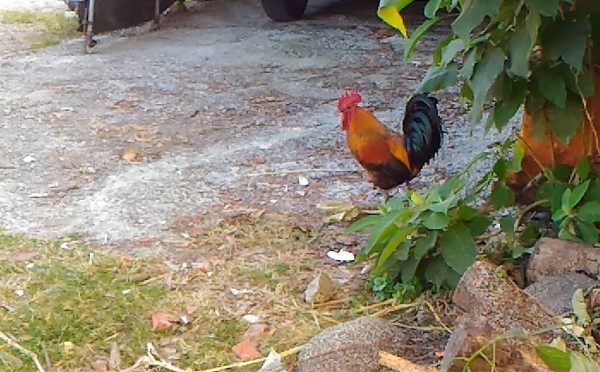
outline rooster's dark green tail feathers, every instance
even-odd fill
[[[402,125],[405,146],[409,155],[412,168],[421,169],[423,165],[429,162],[435,155],[441,147],[443,138],[443,130],[441,120],[438,113],[437,106],[438,100],[434,97],[429,96],[425,94],[417,94],[410,99],[407,104]]]

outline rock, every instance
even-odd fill
[[[92,362],[91,367],[92,371],[97,372],[105,372],[109,371],[108,361],[99,359],[101,360],[96,360]]]
[[[453,302],[465,312],[486,318],[493,332],[498,334],[514,328],[522,329],[526,331],[535,331],[550,326],[557,315],[551,310],[529,295],[508,279],[502,269],[486,261],[476,261],[463,275],[453,295]]]
[[[406,342],[407,338],[399,328],[389,321],[375,317],[367,316],[331,327],[314,336],[308,343],[303,346],[298,358],[296,372],[339,372],[358,371],[365,372],[390,371],[385,367],[381,366],[378,362],[378,352],[382,350],[395,354],[400,354],[397,348]]]
[[[564,313],[571,310],[571,302],[573,294],[577,288],[585,288],[597,282],[584,274],[574,273],[571,274],[563,274],[552,276],[544,277],[539,280],[525,289],[526,293],[535,298],[558,314]]]
[[[440,369],[441,372],[458,372],[463,371],[465,362],[456,358],[462,356],[470,357],[486,343],[496,336],[484,317],[469,315],[460,316],[457,326],[447,344]],[[534,372],[551,371],[535,354],[531,341],[513,339],[496,343],[495,354],[496,370],[506,372]],[[480,357],[473,360],[469,366],[471,371],[487,371],[491,369],[487,361]],[[493,357],[493,350],[491,346],[484,352],[490,361]]]
[[[282,363],[281,362],[281,357],[275,350],[271,349],[264,363],[258,372],[287,372]]]
[[[544,277],[568,273],[574,273],[578,271],[583,270],[595,275],[600,275],[600,248],[586,244],[565,241],[547,238],[541,238],[536,244],[533,252],[528,263],[526,273],[528,281],[532,283],[540,280]]]
[[[453,301],[464,313],[460,318],[458,324],[446,346],[441,371],[462,371],[464,362],[456,359],[457,357],[470,356],[493,338],[511,331],[518,332],[532,332],[551,327],[555,321],[557,314],[524,291],[507,278],[503,269],[485,261],[477,261],[464,273],[453,295]],[[533,343],[549,342],[553,335],[550,331],[548,334],[522,339],[513,337],[496,344],[496,358],[499,371],[549,371],[535,353]],[[489,370],[489,365],[483,358],[476,358],[469,367],[472,371]],[[488,350],[491,358],[492,348]]]
[[[305,302],[312,304],[322,303],[327,301],[333,297],[335,289],[335,285],[331,278],[324,272],[320,272],[309,284],[305,292]]]

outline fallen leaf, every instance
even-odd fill
[[[92,371],[97,372],[102,372],[109,371],[109,369],[108,362],[105,360],[95,360],[97,361],[93,361],[91,365]]]
[[[243,340],[232,348],[232,350],[236,355],[239,358],[244,361],[261,357],[262,355],[257,349],[254,343],[247,339],[243,339]]]
[[[121,262],[125,264],[131,264],[133,261],[133,257],[126,255],[121,257]]]
[[[254,158],[253,163],[257,165],[261,165],[266,163],[266,158],[263,156],[256,156],[258,157]]]
[[[305,296],[305,300],[307,303],[314,304],[325,302],[332,298],[335,292],[335,285],[330,277],[326,274],[321,272],[310,282],[304,294]]]
[[[122,154],[122,158],[130,163],[138,163],[139,161],[139,153],[136,149],[129,147],[124,149]]]
[[[281,356],[273,349],[271,349],[264,363],[261,368],[258,372],[269,371],[286,371],[281,362]]]
[[[159,312],[155,312],[157,313],[153,313],[151,318],[152,328],[155,331],[164,329],[169,328],[173,325],[171,321],[172,315],[165,313]]]
[[[12,260],[17,261],[28,261],[38,256],[39,256],[39,252],[35,251],[24,251],[26,252],[21,252],[16,254],[16,255],[11,256]]]
[[[198,308],[198,306],[186,306],[186,311],[187,315],[190,315],[194,313]]]
[[[266,324],[252,324],[246,331],[243,336],[243,339],[246,339],[250,341],[255,344],[257,344],[261,336],[266,332],[267,328]]]
[[[154,239],[153,239],[149,237],[146,236],[138,238],[137,243],[141,245],[150,245],[154,243]]]

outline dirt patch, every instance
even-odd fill
[[[32,53],[1,59],[0,102],[3,110],[0,119],[0,201],[2,208],[0,227],[37,236],[56,236],[72,233],[84,233],[103,243],[148,237],[167,240],[177,238],[181,232],[176,223],[185,215],[204,215],[208,221],[231,209],[258,208],[314,215],[317,202],[328,200],[371,204],[379,198],[346,150],[334,103],[344,86],[356,85],[380,119],[391,125],[400,121],[405,103],[426,69],[434,42],[447,32],[447,25],[438,27],[420,43],[410,62],[404,63],[398,50],[404,41],[389,34],[374,14],[374,4],[313,4],[304,20],[280,25],[267,19],[258,3],[240,0],[225,4],[219,1],[194,3],[188,13],[172,13],[158,32],[150,32],[146,26],[98,37],[101,43],[88,55],[80,55],[80,38]],[[432,166],[425,167],[415,186],[422,187],[458,170],[495,138],[493,133],[484,138],[480,133],[472,134],[452,89],[439,95],[448,133],[441,153]],[[139,154],[139,163],[131,163],[120,158],[124,148],[133,147]],[[413,27],[422,20],[418,8],[406,15]],[[298,184],[298,174],[309,178],[308,187]],[[285,173],[286,170],[308,169],[305,173]]]

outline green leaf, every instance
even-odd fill
[[[589,222],[600,222],[600,200],[595,200],[587,203],[583,205],[578,209],[577,214],[577,218],[582,221]]]
[[[375,227],[371,231],[371,233],[367,239],[365,245],[358,255],[361,257],[367,257],[385,247],[382,244],[386,243],[386,239],[398,228],[395,224],[395,220],[399,217],[402,212],[401,211],[397,211],[382,217]],[[361,260],[357,258],[357,262]]]
[[[409,256],[409,251],[412,244],[411,240],[405,239],[407,240],[402,241],[400,245],[399,245],[394,253],[394,255],[399,261],[403,262],[407,260]]]
[[[493,16],[497,14],[500,8],[501,0],[487,0],[483,1],[477,0],[465,0],[463,4],[462,10],[458,18],[453,22],[451,26],[455,34],[463,39],[467,39],[470,33],[475,27],[480,25],[486,16]]]
[[[450,34],[439,42],[434,50],[432,58],[433,64],[434,65],[439,65],[441,61],[441,57],[443,48],[447,45],[453,40],[455,39],[455,34],[454,36],[451,32]]]
[[[450,218],[446,214],[438,212],[432,212],[423,222],[423,226],[430,230],[443,230],[448,226],[450,222]]]
[[[591,26],[588,17],[582,17],[575,19],[555,20],[545,31],[542,38],[542,45],[545,56],[553,60],[561,59],[568,64],[578,70],[582,69],[583,60],[591,32]]]
[[[432,231],[423,237],[418,238],[414,247],[413,256],[420,259],[425,256],[428,252],[434,248],[436,244],[438,236],[438,231]]]
[[[476,237],[486,232],[491,222],[491,219],[485,215],[480,216],[475,218],[469,221],[466,221],[465,224],[468,228],[472,236]]]
[[[509,71],[515,75],[527,79],[529,74],[529,61],[534,43],[535,39],[531,40],[531,32],[526,25],[514,32],[508,42],[508,49],[507,51],[509,63]]]
[[[559,230],[558,237],[563,240],[574,241],[581,241],[581,240],[566,228],[562,228]]]
[[[477,254],[477,248],[469,229],[462,223],[458,222],[451,226],[444,232],[441,235],[439,241],[440,253],[446,263],[458,273],[462,273],[475,261]]]
[[[493,113],[493,117],[495,125],[498,130],[502,129],[516,113],[523,103],[528,92],[528,83],[524,80],[520,79],[513,83],[512,86],[511,93],[507,96],[503,97],[503,99],[496,102]]]
[[[590,174],[590,165],[589,160],[587,156],[582,156],[582,157],[575,167],[576,173],[578,176],[580,180],[584,180],[588,178]]]
[[[456,64],[451,64],[445,67],[439,66],[434,66],[429,68],[418,90],[420,92],[424,93],[428,93],[447,88],[456,82],[458,72]]]
[[[563,192],[563,193],[561,197],[561,209],[568,214],[570,213],[572,209],[570,206],[569,200],[570,200],[572,192],[572,189],[568,188]]]
[[[581,201],[588,189],[590,184],[590,180],[588,180],[584,182],[575,187],[572,191],[568,201],[568,204],[571,209],[575,208],[576,205]]]
[[[522,162],[524,158],[525,154],[525,148],[523,144],[519,142],[517,142],[514,146],[513,155],[511,159],[511,170],[514,172],[519,172],[522,168]]]
[[[461,39],[454,39],[446,46],[442,50],[440,65],[444,66],[453,61],[459,52],[462,52],[465,48],[465,42]]]
[[[421,262],[421,257],[415,257],[414,255],[410,255],[406,261],[403,264],[401,268],[401,280],[405,283],[413,279],[420,262]]]
[[[508,215],[510,216],[505,216],[501,217],[499,221],[502,232],[506,233],[507,234],[512,234],[515,232],[514,228],[515,218],[516,217]]]
[[[559,107],[564,108],[566,104],[567,91],[565,82],[561,76],[552,70],[546,70],[538,74],[538,83],[540,91],[544,97],[555,105]]]
[[[562,220],[566,217],[568,216],[568,212],[562,209],[556,209],[553,213],[551,217],[553,221],[558,222]]]
[[[424,15],[428,18],[430,19],[435,17],[435,15],[439,9],[442,2],[442,0],[429,0],[424,9]]]
[[[549,17],[554,17],[558,11],[559,5],[559,0],[526,0],[526,4],[530,9],[543,15]]]
[[[418,27],[412,33],[404,50],[404,58],[406,62],[408,60],[414,48],[423,35],[434,25],[439,21],[439,18],[432,18],[425,21]]]
[[[586,69],[579,71],[574,70],[568,66],[562,65],[560,68],[561,74],[565,81],[567,88],[572,92],[579,96],[583,94],[583,97],[592,97],[595,93],[595,84],[593,75]]]
[[[545,345],[538,345],[534,348],[537,354],[547,366],[556,372],[569,372],[571,368],[571,364],[570,357],[568,352],[562,351],[557,348],[551,346]]]
[[[378,263],[383,263],[390,256],[395,253],[400,244],[407,239],[407,235],[411,232],[411,228],[405,228],[401,229],[397,229],[391,236],[388,241],[386,245],[381,252],[378,258]],[[396,257],[399,259],[401,257]]]
[[[477,49],[471,49],[467,54],[463,62],[462,67],[459,72],[462,77],[466,79],[470,79],[472,76],[474,69],[475,65],[479,60],[478,56]]]
[[[510,205],[514,203],[515,197],[514,193],[506,184],[502,183],[496,183],[490,195],[490,200],[495,209],[499,209],[506,206]]]
[[[373,226],[379,222],[384,216],[378,215],[369,215],[358,220],[351,224],[344,232],[344,234],[349,234],[360,231]]]
[[[554,108],[549,114],[549,127],[552,131],[563,143],[567,143],[576,133],[580,126],[583,120],[583,110],[580,102],[568,101],[566,108]]]
[[[449,267],[441,256],[437,256],[427,261],[425,270],[424,275],[427,281],[433,284],[437,287],[442,287],[449,277],[453,270]]]
[[[477,64],[470,84],[474,94],[474,101],[479,104],[482,104],[486,100],[488,91],[500,73],[503,72],[505,56],[501,48],[496,47],[492,47],[485,52],[481,61]]]
[[[576,226],[579,232],[579,235],[583,241],[587,243],[592,244],[598,243],[599,237],[599,233],[597,228],[592,224],[588,222],[583,221],[579,219],[575,219]]]

